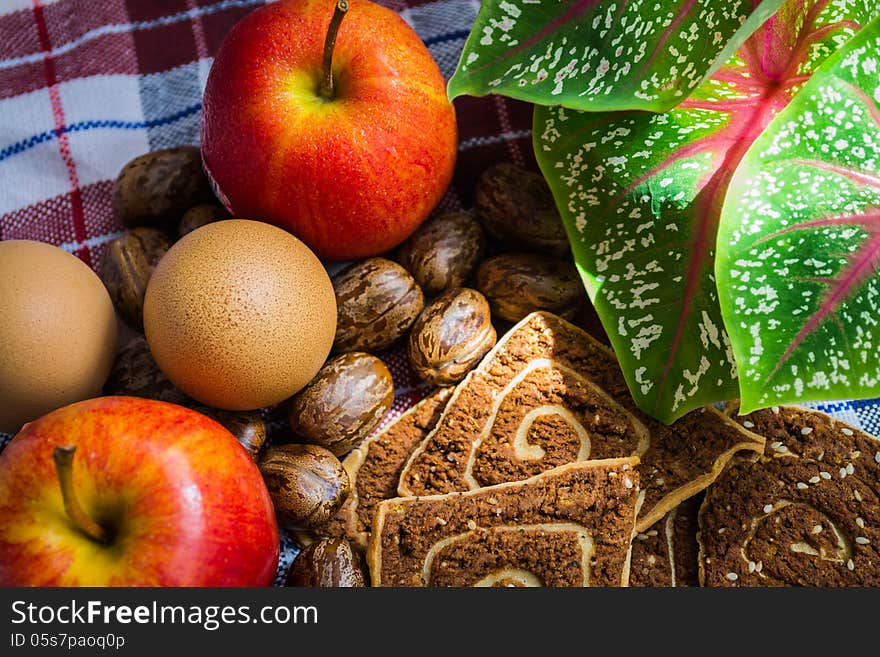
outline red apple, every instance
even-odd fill
[[[322,258],[351,259],[384,253],[406,239],[435,207],[451,181],[457,146],[457,131],[453,106],[447,99],[444,80],[434,60],[415,32],[395,12],[365,0],[286,0],[255,10],[232,29],[218,52],[208,79],[203,104],[202,149],[205,167],[221,199],[235,216],[269,221],[292,231]],[[325,74],[324,61],[333,62]]]
[[[0,586],[254,586],[270,584],[277,566],[279,551],[277,527],[271,502],[259,471],[246,451],[224,427],[194,411],[163,402],[129,397],[103,397],[66,406],[26,425],[0,455]]]

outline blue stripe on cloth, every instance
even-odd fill
[[[430,48],[431,46],[458,40],[463,40],[467,38],[470,33],[470,30],[460,30],[435,36],[424,40],[425,45]]]
[[[0,162],[13,156],[19,154],[66,133],[71,133],[95,129],[119,129],[126,130],[147,129],[155,127],[168,125],[199,112],[202,104],[199,102],[170,115],[154,119],[141,121],[101,120],[83,121],[68,125],[58,129],[49,130],[12,144],[0,150]]]
[[[165,126],[196,113],[200,110],[201,103],[190,106],[181,111],[171,115],[157,119],[138,122],[105,120],[82,121],[59,129],[48,130],[0,149],[0,162],[56,138],[61,134],[93,129],[147,129]],[[466,39],[470,30],[462,29],[434,36],[425,40],[425,44],[429,47]]]

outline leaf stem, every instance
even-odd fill
[[[348,0],[338,0],[332,17],[329,26],[324,45],[322,69],[322,77],[318,92],[320,96],[326,100],[332,100],[335,96],[335,88],[332,71],[332,59],[339,28],[343,19],[349,8]]]
[[[76,447],[72,446],[63,447],[59,446],[53,450],[53,458],[58,476],[65,510],[69,518],[77,528],[93,540],[104,543],[108,538],[107,531],[93,520],[85,511],[80,504],[75,492],[73,482],[73,463]]]

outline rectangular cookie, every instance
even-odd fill
[[[651,526],[680,502],[709,485],[734,453],[744,450],[761,453],[764,441],[709,407],[695,411],[668,428],[637,409],[613,352],[581,329],[549,312],[534,312],[507,333],[474,371],[459,385],[435,429],[413,453],[402,472],[398,488],[399,495],[425,495],[470,490],[529,477],[562,464],[582,460],[636,456],[641,459],[640,470],[645,499],[638,525],[640,530]]]
[[[735,454],[755,461],[764,451],[765,438],[742,427],[714,408],[707,406],[690,412],[670,426],[653,423],[650,446],[642,458],[639,468],[645,499],[636,527],[639,532],[645,531],[683,501],[705,489],[718,478]]]
[[[373,516],[380,501],[395,497],[401,471],[411,453],[434,427],[453,392],[453,388],[439,388],[409,409],[383,430],[372,435],[346,456],[342,463],[350,479],[351,492],[337,514],[315,532],[322,537],[345,538],[363,550],[367,548]],[[298,534],[299,541],[305,544],[311,542],[313,536],[309,534]]]
[[[590,362],[609,359],[603,347],[577,327],[549,313],[533,313],[506,334],[473,372],[458,386],[436,428],[414,452],[403,471],[397,491],[402,495],[424,495],[468,490],[527,478],[560,465],[581,460],[640,456],[648,448],[648,432],[644,425],[591,376]]]
[[[627,586],[629,574],[629,554],[636,512],[640,501],[635,457],[581,462],[564,465],[522,481],[506,483],[471,491],[424,497],[404,497],[381,502],[375,515],[367,558],[373,586]]]
[[[699,545],[697,540],[698,524],[697,518],[703,495],[699,494],[686,500],[670,511],[659,521],[643,532],[638,532],[633,538],[630,574],[630,587],[699,587]]]

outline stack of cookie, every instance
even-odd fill
[[[876,548],[880,530],[880,442],[819,414],[796,410],[763,411],[744,418],[705,406],[667,427],[636,408],[613,353],[582,330],[550,313],[538,312],[518,323],[456,388],[440,389],[351,453],[344,463],[352,481],[352,494],[322,535],[347,538],[366,552],[373,585],[406,586],[666,586],[797,583],[833,584],[868,583],[880,570]]]

